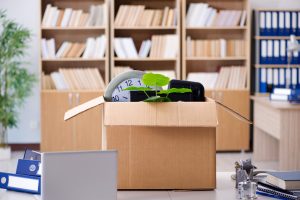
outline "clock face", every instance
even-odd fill
[[[130,78],[123,81],[115,87],[115,88],[112,94],[112,102],[130,102],[130,91],[124,90],[126,88],[131,87],[129,86],[142,87],[146,87],[142,82],[140,78]]]

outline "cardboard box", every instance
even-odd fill
[[[216,187],[216,137],[217,115],[215,102],[209,99],[205,102],[181,102],[159,103],[151,103],[137,102],[125,103],[105,102],[99,98],[98,102],[95,100],[88,105],[83,105],[66,113],[66,118],[69,118],[92,107],[100,104],[104,104],[104,110],[103,149],[114,149],[118,150],[119,162],[118,189],[213,189]]]

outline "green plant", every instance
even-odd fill
[[[21,67],[23,63],[22,64],[21,58],[24,56],[31,34],[29,30],[23,27],[12,20],[8,19],[4,10],[0,10],[0,145],[5,145],[6,141],[7,128],[16,127],[18,119],[17,118],[17,110],[24,102],[26,97],[30,95],[33,85],[36,79],[34,75],[29,73],[26,69]]]
[[[136,87],[132,86],[127,88],[125,88],[125,90],[134,91],[143,91],[146,95],[148,98],[143,101],[146,102],[171,102],[171,99],[169,98],[169,94],[174,93],[191,93],[192,91],[191,89],[187,88],[173,88],[165,90],[158,90],[158,88],[160,88],[169,84],[170,80],[169,78],[163,75],[159,74],[149,73],[143,74],[142,81],[147,87]],[[149,96],[147,92],[148,91],[155,91],[155,96]]]

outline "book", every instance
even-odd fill
[[[257,190],[257,194],[274,198],[278,199],[282,199],[295,200],[299,199],[300,195],[298,192],[293,192],[281,190],[280,188],[273,187],[267,184],[266,184],[259,182],[258,183]]]
[[[266,182],[267,182],[280,188],[287,190],[300,190],[300,171],[291,171],[287,172],[268,172],[268,174],[266,178]]]
[[[61,24],[59,25],[62,27],[67,27],[69,23],[73,10],[70,8],[66,8],[64,11],[64,13]]]
[[[51,4],[47,4],[46,8],[44,12],[44,14],[42,20],[42,26],[47,26],[47,22],[49,17],[51,6],[52,8]]]
[[[138,54],[134,43],[132,38],[130,37],[126,37],[122,38],[115,38],[114,41],[114,49],[117,56],[117,57],[122,58],[138,58]]]
[[[246,19],[246,11],[244,10],[221,10],[217,11],[217,9],[210,6],[209,4],[205,3],[190,3],[187,11],[186,18],[186,23],[187,27],[209,27],[214,26],[221,27],[225,27],[244,26]]]
[[[48,59],[49,57],[48,49],[47,45],[47,41],[44,37],[41,41],[42,56],[43,59]]]
[[[201,83],[204,87],[206,89],[214,89],[219,73],[215,72],[190,72],[192,73],[188,73],[187,80],[190,81],[197,82]]]
[[[150,53],[151,45],[151,40],[144,40],[141,45],[139,52],[139,56],[140,58],[144,58],[148,57],[149,53]]]
[[[147,6],[143,5],[120,5],[116,14],[114,22],[116,27],[121,26],[127,27],[136,26],[148,27],[155,26],[171,26],[176,25],[177,21],[177,17],[175,9],[170,8],[167,6],[162,9],[151,9],[145,7]]]
[[[244,42],[243,40],[235,39],[231,39],[227,40],[223,39],[211,40],[194,40],[190,38],[192,37],[187,37],[187,56],[190,57],[219,57],[223,58],[228,57],[236,57],[245,56],[246,54],[244,46],[245,46]]]
[[[64,90],[68,89],[75,90],[96,89],[104,89],[105,85],[104,80],[103,80],[99,70],[96,68],[59,68],[59,70],[51,73],[48,75],[42,74],[43,82],[43,89],[51,89]]]

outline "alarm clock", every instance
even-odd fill
[[[131,92],[123,89],[131,86],[138,87],[146,87],[144,83],[143,85],[142,78],[145,73],[146,72],[136,70],[132,70],[120,74],[115,77],[111,81],[108,85],[104,94],[104,98],[106,101],[117,102],[130,102],[131,100]]]

